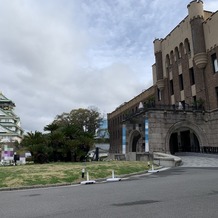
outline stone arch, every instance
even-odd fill
[[[129,152],[142,152],[143,148],[142,137],[142,133],[141,135],[140,131],[136,130],[132,130],[134,131],[131,131],[129,138]]]
[[[188,121],[180,121],[171,126],[166,135],[165,144],[166,153],[167,152],[171,153],[170,152],[170,138],[173,133],[177,131],[179,131],[185,128],[190,130],[194,133],[198,140],[200,148],[200,151],[203,150],[203,146],[207,146],[208,145],[208,141],[205,133],[201,128],[193,123],[192,123]]]

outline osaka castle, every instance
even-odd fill
[[[21,129],[20,119],[14,112],[15,105],[12,101],[7,98],[0,92],[0,142],[3,143],[15,142],[16,140],[19,144],[21,140],[24,132],[22,128]]]

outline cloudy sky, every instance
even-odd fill
[[[118,106],[134,97],[152,85],[152,72],[151,67],[154,62],[153,47],[153,39],[158,38],[164,38],[187,14],[187,5],[190,0],[65,0],[0,0],[0,89],[2,93],[16,104],[15,112],[21,119],[22,128],[26,131],[43,131],[44,127],[52,122],[56,115],[79,108],[97,107],[101,113],[106,114],[112,112]],[[204,0],[204,9],[214,11],[218,10],[218,0]]]

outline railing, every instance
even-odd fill
[[[124,115],[123,120],[124,121],[134,117],[136,117],[141,114],[148,111],[154,110],[171,111],[181,111],[186,112],[184,111],[191,112],[204,112],[204,108],[203,106],[193,105],[186,104],[180,105],[161,105],[159,104],[157,105],[153,103],[149,104],[145,104],[143,108],[137,110],[131,113]]]

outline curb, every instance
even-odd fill
[[[23,190],[34,189],[47,188],[58,187],[67,186],[78,185],[82,185],[80,184],[81,180],[80,182],[66,183],[56,184],[40,185],[27,186],[17,187],[10,187],[0,188],[0,192],[3,191],[10,191]],[[140,172],[128,174],[120,175],[119,176],[121,179],[139,175],[146,175],[148,172],[149,174],[148,170]],[[108,178],[100,178],[95,180],[96,182],[96,184],[104,182],[108,182],[105,180]],[[161,167],[157,167],[156,169],[162,169],[165,167],[159,166]]]

